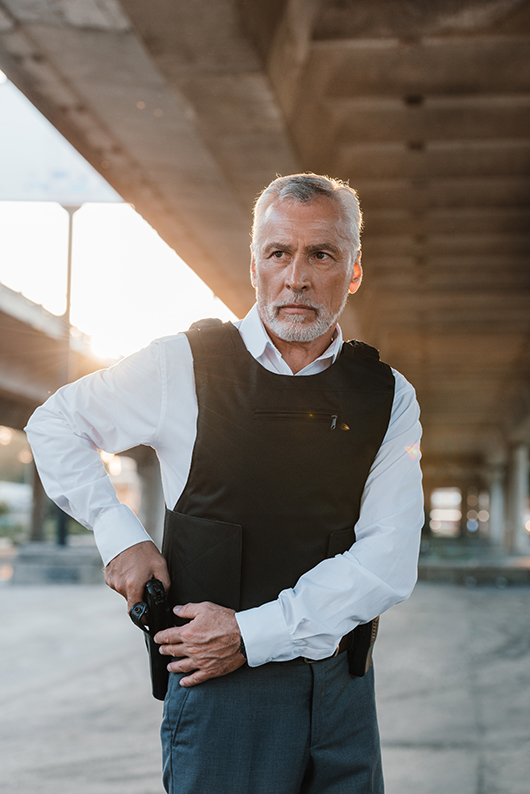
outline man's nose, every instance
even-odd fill
[[[310,284],[309,272],[309,268],[306,257],[301,254],[295,254],[292,259],[286,275],[286,286],[293,290],[299,290],[308,288]]]

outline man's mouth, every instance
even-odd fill
[[[294,303],[282,305],[277,307],[278,314],[281,310],[285,314],[293,316],[298,315],[306,315],[310,313],[316,313],[317,309],[311,306],[298,303]]]

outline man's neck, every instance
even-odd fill
[[[321,336],[309,342],[288,342],[278,337],[264,322],[263,324],[268,335],[286,363],[294,374],[298,373],[322,355],[330,345],[336,334],[336,325]]]

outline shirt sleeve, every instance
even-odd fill
[[[359,624],[367,622],[410,595],[416,581],[420,538],[424,517],[420,467],[419,463],[421,431],[418,406],[413,388],[400,373],[394,372],[396,387],[390,422],[382,444],[371,467],[362,496],[360,516],[355,528],[356,542],[348,551],[333,558],[324,560],[301,577],[294,588],[282,591],[276,600],[236,614],[250,666],[257,666],[272,661],[284,661],[301,656],[317,660],[332,655],[341,638]]]
[[[49,496],[66,512],[87,528],[94,530],[96,543],[105,565],[128,546],[151,539],[136,516],[127,506],[120,503],[102,462],[98,450],[116,454],[140,444],[155,445],[165,410],[165,388],[163,346],[159,339],[146,348],[124,359],[113,367],[96,372],[62,388],[35,411],[25,428],[43,485]]]

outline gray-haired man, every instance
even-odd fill
[[[161,340],[115,366],[63,389],[38,410],[27,427],[46,489],[61,506],[93,530],[105,564],[106,582],[132,604],[141,599],[145,582],[153,576],[162,581],[179,616],[190,622],[157,635],[171,673],[162,729],[165,786],[173,794],[220,794],[379,793],[383,791],[372,669],[363,678],[350,675],[348,657],[353,629],[407,597],[414,586],[422,515],[418,408],[412,387],[363,343],[344,343],[337,322],[348,296],[360,287],[360,211],[355,191],[335,180],[308,174],[278,178],[262,193],[256,205],[252,247],[251,277],[258,303],[242,322],[198,329]],[[140,443],[153,445],[160,458],[167,510],[163,557],[128,510],[119,505],[97,463],[97,447],[114,453]]]

